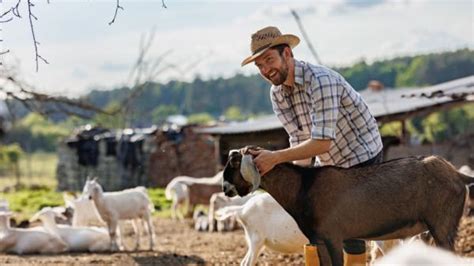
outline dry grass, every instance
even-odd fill
[[[474,257],[474,217],[463,217],[461,220],[458,231],[457,238],[455,244],[455,249],[456,253],[462,256],[470,257]]]

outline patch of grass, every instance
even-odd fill
[[[171,202],[166,199],[165,196],[165,189],[163,188],[148,188],[148,194],[155,207],[155,215],[159,216],[160,217],[167,218],[171,216],[170,214],[170,210]]]
[[[64,200],[63,202],[62,192],[53,191],[55,189],[48,187],[43,187],[34,190],[30,189],[20,189],[19,191],[5,192],[0,192],[0,199],[5,199],[9,202],[10,208],[16,214],[15,216],[19,219],[28,219],[35,213],[42,208],[48,206],[64,206]],[[149,188],[147,193],[155,206],[155,213],[152,215],[164,218],[170,217],[170,202],[165,197],[163,188]]]
[[[4,193],[0,193],[0,198],[6,199],[9,203],[11,210],[16,213],[18,218],[24,219],[28,219],[35,213],[42,208],[48,206],[59,206],[64,205],[62,194],[51,189],[44,189],[32,190],[24,189],[19,191]]]

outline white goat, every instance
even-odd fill
[[[385,256],[379,260],[375,261],[374,265],[395,265],[400,266],[423,265],[474,265],[474,259],[461,258],[450,252],[436,247],[429,246],[419,241],[415,241],[396,247]]]
[[[209,226],[209,231],[211,232],[215,231],[217,224],[217,232],[227,231],[232,231],[235,227],[235,217],[231,216],[225,220],[221,220],[217,221],[215,218],[215,212],[220,209],[227,206],[237,206],[245,204],[248,200],[258,193],[261,193],[257,191],[253,193],[242,197],[237,196],[233,197],[229,197],[225,196],[224,192],[215,193],[211,196],[209,206],[208,222]]]
[[[251,198],[243,206],[230,206],[222,208],[216,212],[216,218],[221,221],[232,215],[234,215],[242,226],[244,228],[248,250],[241,264],[246,266],[255,264],[259,254],[264,246],[278,252],[287,253],[303,253],[304,247],[309,241],[303,234],[292,217],[267,193],[262,193]]]
[[[18,228],[10,228],[10,220],[11,212],[0,212],[0,252],[9,252],[17,254],[29,254],[33,253],[50,254],[60,253],[65,251],[68,249],[68,245],[62,240],[56,236],[47,232],[42,227],[26,228],[28,229]]]
[[[71,198],[64,197],[66,207],[70,207],[74,210],[72,220],[72,226],[78,227],[83,226],[101,226],[106,227],[106,224],[101,217],[93,201],[92,201],[85,197]]]
[[[207,231],[208,229],[208,222],[207,215],[204,210],[199,209],[195,209],[197,210],[194,210],[193,218],[194,224],[194,229],[197,231]]]
[[[105,228],[91,227],[74,227],[67,225],[57,225],[54,218],[59,215],[57,212],[48,207],[46,207],[32,217],[29,221],[35,221],[39,220],[42,222],[43,226],[47,232],[57,236],[69,245],[68,251],[78,251],[101,252],[108,251],[111,247],[109,234]]]
[[[189,210],[189,189],[187,185],[177,181],[175,182],[172,180],[166,187],[165,191],[165,195],[166,199],[172,201],[171,208],[171,215],[172,219],[179,218],[183,222],[184,218],[183,212],[179,209],[183,206],[185,210]]]
[[[111,250],[113,251],[118,250],[117,239],[116,233],[119,220],[132,220],[133,230],[136,238],[135,249],[136,251],[139,247],[140,243],[140,235],[137,231],[137,227],[134,219],[141,219],[146,221],[146,226],[148,230],[149,238],[149,249],[152,250],[154,246],[154,232],[151,213],[154,209],[153,205],[148,196],[144,187],[138,187],[115,192],[103,192],[103,190],[99,183],[95,180],[87,180],[83,190],[83,196],[93,200],[101,217],[107,224],[111,241]]]
[[[190,187],[194,185],[199,185],[220,186],[222,180],[223,172],[221,171],[212,177],[205,177],[199,178],[187,176],[178,176],[172,179],[167,185],[165,191],[165,198],[172,201],[171,210],[171,215],[173,219],[179,218],[180,220],[184,220],[184,216],[180,209],[181,207],[185,208],[187,213],[190,213],[190,208],[194,209],[195,204],[200,204],[204,200],[208,201],[210,197],[214,191],[210,190],[207,192],[202,186],[198,188],[201,191],[196,191],[193,195]]]

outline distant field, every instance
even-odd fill
[[[58,159],[56,153],[46,153],[39,152],[31,154],[25,154],[20,160],[20,182],[25,185],[29,186],[33,184],[55,188],[57,184],[55,176],[56,166]],[[9,171],[6,171],[0,174],[0,191],[7,187],[16,185],[16,178],[13,172]]]

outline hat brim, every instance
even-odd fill
[[[275,46],[282,44],[287,44],[292,48],[296,47],[299,44],[300,40],[297,36],[290,34],[285,34],[278,37],[272,42],[268,45],[268,47],[263,49],[252,55],[243,60],[241,64],[242,67],[252,62],[258,57],[268,50],[269,49]]]

